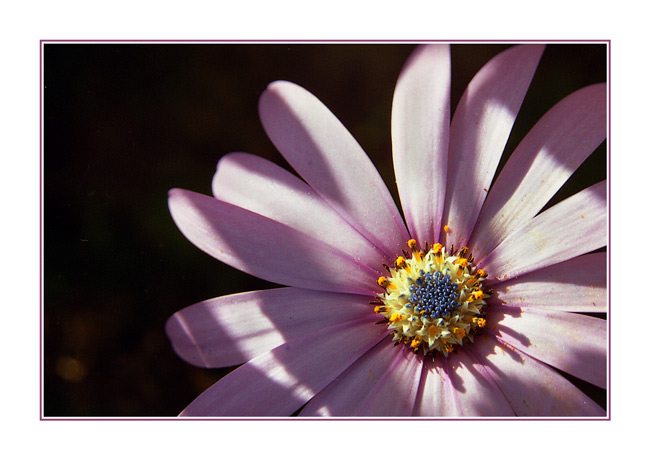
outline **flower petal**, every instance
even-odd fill
[[[447,359],[441,359],[434,361],[429,359],[424,361],[418,391],[415,402],[413,415],[427,417],[446,417],[461,416],[461,411],[457,407],[455,394],[455,390],[448,375],[447,364]]]
[[[534,271],[520,277],[494,285],[499,301],[512,307],[533,307],[549,310],[577,312],[606,312],[608,299],[607,292],[607,252],[583,255],[567,261]]]
[[[457,414],[462,417],[491,416],[513,416],[514,412],[493,378],[471,353],[469,348],[463,347],[455,353],[451,353],[447,359],[447,377],[450,381],[453,389],[452,395],[455,400]]]
[[[487,321],[486,332],[493,335],[507,345],[514,347],[528,355],[597,386],[605,389],[607,377],[607,322],[601,319],[575,313],[549,311],[533,308],[511,308],[503,307],[492,307],[487,310]]]
[[[335,116],[314,96],[304,89],[292,83],[281,81],[270,84],[260,98],[259,109],[262,124],[272,142],[296,171],[349,223],[391,258],[395,258],[408,238],[408,233],[397,208],[381,177],[361,147]]]
[[[511,278],[570,259],[605,246],[607,242],[607,226],[606,181],[602,181],[572,196],[543,212],[513,232],[483,260],[478,263],[491,277],[485,284],[490,284],[498,280]]]
[[[420,46],[410,57],[403,68],[396,85],[393,101],[392,116],[393,161],[400,198],[408,226],[412,236],[421,243],[438,241],[444,203],[449,139],[451,68],[449,45],[433,44]]]
[[[311,289],[367,295],[375,295],[378,272],[360,263],[354,258],[316,238],[260,215],[201,194],[173,188],[169,193],[169,206],[173,219],[185,237],[206,253],[231,266],[260,278],[280,284]]]
[[[288,416],[297,410],[359,358],[363,354],[378,342],[385,333],[385,329],[374,325],[375,316],[364,319],[319,330],[313,334],[290,341],[248,362],[227,375],[209,388],[190,404],[180,415],[186,416]]]
[[[419,389],[415,405],[414,416],[433,417],[466,417],[489,416],[510,416],[514,415],[513,411],[493,378],[464,346],[456,352],[450,354],[447,358],[434,361],[426,360],[423,366]]]
[[[517,415],[524,416],[604,416],[605,411],[560,374],[542,363],[511,348],[506,347],[488,335],[484,335],[475,340],[472,352],[490,372]]]
[[[422,367],[422,359],[405,346],[398,346],[399,350],[398,355],[390,367],[383,374],[380,380],[370,393],[364,399],[357,410],[351,415],[370,416],[394,416],[399,417],[412,416]]]
[[[466,245],[476,221],[514,122],[544,49],[544,45],[523,45],[511,48],[499,54],[488,62],[476,75],[469,84],[456,109],[451,123],[449,160],[445,210],[443,214],[443,223],[449,225],[451,231],[441,237],[445,246],[450,247],[453,243],[457,248]]]
[[[232,153],[222,158],[219,162],[212,184],[213,193],[217,199],[226,202],[272,219],[309,235],[317,235],[319,239],[330,245],[338,248],[368,265],[381,268],[383,263],[392,264],[387,257],[345,221],[317,194],[308,185],[292,174],[271,162],[260,157],[244,153]]]
[[[605,84],[596,84],[572,93],[549,110],[532,129],[513,153],[492,187],[481,212],[469,244],[475,257],[481,259],[515,229],[534,217],[553,196],[580,165],[606,138],[607,126],[607,89]]]
[[[326,327],[350,321],[374,314],[368,303],[368,297],[291,288],[281,288],[262,291],[241,293],[207,300],[180,310],[167,320],[166,331],[177,354],[190,363],[201,367],[223,367],[241,364],[290,340]]]
[[[358,412],[359,406],[366,396],[372,393],[384,374],[399,357],[400,347],[395,347],[391,339],[387,336],[335,379],[309,402],[301,412],[299,416],[348,416]]]

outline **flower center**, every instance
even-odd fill
[[[486,272],[473,266],[473,258],[466,246],[457,253],[452,248],[450,254],[437,242],[430,250],[427,244],[424,251],[420,251],[415,240],[409,240],[408,245],[411,255],[404,251],[404,256],[396,259],[394,268],[386,267],[389,275],[378,278],[378,283],[385,291],[377,296],[375,312],[384,316],[388,329],[392,331],[394,341],[404,343],[416,352],[422,350],[424,354],[433,354],[437,350],[446,357],[457,346],[461,346],[468,341],[473,342],[473,337],[486,323],[483,311],[487,305],[484,299],[490,296],[483,291],[482,283],[487,277]]]

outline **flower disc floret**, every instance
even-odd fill
[[[388,329],[392,332],[394,340],[405,344],[416,352],[422,350],[424,354],[433,355],[436,350],[446,356],[457,346],[461,346],[468,341],[472,342],[474,336],[480,328],[485,327],[486,322],[483,312],[487,305],[485,299],[490,296],[483,291],[482,282],[486,279],[487,273],[473,265],[473,258],[466,246],[456,253],[452,248],[449,253],[437,242],[431,249],[425,246],[425,251],[420,251],[415,240],[409,240],[408,245],[411,251],[411,258],[405,251],[405,256],[396,259],[394,268],[388,267],[388,276],[383,276],[378,279],[378,284],[386,291],[378,296],[375,311],[384,316]]]

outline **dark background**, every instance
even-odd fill
[[[210,183],[219,157],[235,150],[257,154],[289,168],[264,134],[257,115],[257,99],[268,83],[280,79],[296,82],[313,93],[333,111],[369,154],[397,201],[391,158],[390,113],[393,89],[400,69],[415,45],[405,44],[172,44],[47,43],[43,45],[43,238],[43,415],[48,416],[176,416],[194,397],[231,369],[198,369],[180,360],[172,350],[163,330],[166,319],[178,309],[212,297],[274,286],[225,266],[192,246],[175,227],[167,208],[167,191],[177,186],[210,195]],[[546,49],[506,148],[506,158],[537,119],[561,98],[586,85],[606,81],[607,48],[601,44],[555,44]],[[478,45],[452,45],[452,109],[471,78],[487,60],[510,45],[502,44]],[[607,162],[604,144],[585,163],[553,200],[557,201],[605,178]],[[603,406],[606,398],[604,391],[575,382]]]

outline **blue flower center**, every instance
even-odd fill
[[[439,270],[434,273],[426,273],[420,269],[420,275],[409,288],[410,293],[409,300],[416,313],[419,313],[422,317],[434,319],[449,316],[450,312],[461,305],[458,301],[458,285],[451,280],[448,274],[443,275]]]

